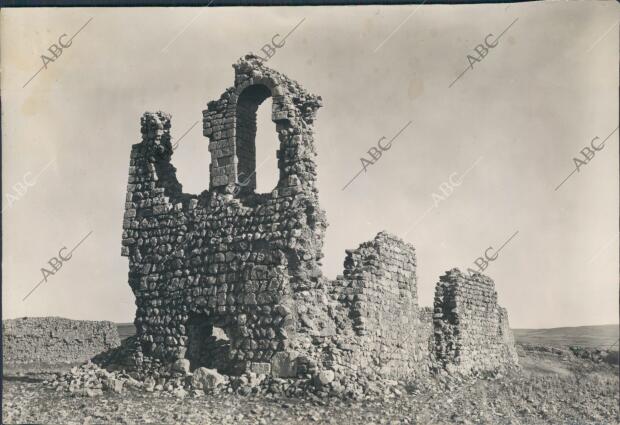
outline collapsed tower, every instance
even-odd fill
[[[211,156],[209,189],[198,195],[184,193],[170,161],[173,153],[170,116],[162,112],[145,113],[141,121],[142,142],[132,146],[123,229],[122,255],[129,257],[129,283],[136,298],[136,334],[140,355],[167,363],[188,358],[192,368],[204,366],[231,375],[249,372],[285,377],[371,373],[394,378],[410,378],[438,367],[455,367],[460,371],[487,370],[517,363],[506,311],[498,306],[493,281],[479,274],[468,278],[453,269],[438,284],[434,309],[418,308],[415,248],[384,231],[355,250],[347,250],[343,275],[330,281],[321,274],[322,245],[327,222],[318,201],[313,124],[322,99],[307,92],[296,82],[262,64],[260,59],[250,54],[235,63],[235,83],[203,111],[203,134],[208,137]],[[278,136],[278,183],[270,193],[256,194],[256,109],[269,96],[273,99],[272,117]]]

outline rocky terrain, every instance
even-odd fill
[[[316,394],[292,397],[266,389],[257,375],[253,381],[247,377],[236,382],[221,381],[209,388],[209,379],[203,376],[203,390],[189,386],[190,390],[160,387],[155,383],[147,390],[118,372],[102,372],[93,365],[74,366],[56,365],[57,373],[50,373],[50,364],[40,368],[5,365],[3,404],[3,423],[124,424],[147,423],[170,424],[176,423],[193,424],[308,424],[317,423],[340,424],[570,424],[614,424],[618,422],[618,366],[607,362],[601,356],[583,355],[585,349],[573,350],[548,346],[518,345],[520,369],[500,376],[478,376],[470,378],[442,375],[407,385],[396,383],[378,388],[376,393],[354,399]],[[72,377],[92,376],[92,381],[73,382],[74,391],[70,391]],[[202,380],[190,377],[190,382]]]

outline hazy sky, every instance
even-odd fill
[[[1,11],[3,175],[3,317],[54,315],[84,319],[134,320],[134,299],[127,282],[128,260],[120,255],[124,202],[131,145],[140,141],[140,114],[161,109],[172,114],[172,134],[177,139],[202,117],[202,110],[233,83],[233,63],[246,52],[256,52],[276,34],[284,35],[305,18],[267,64],[297,81],[324,100],[316,122],[320,200],[328,219],[323,270],[330,279],[341,273],[345,248],[354,248],[384,229],[412,243],[417,249],[420,305],[431,305],[437,278],[451,267],[468,268],[490,245],[496,249],[519,231],[484,272],[495,280],[501,305],[507,307],[512,327],[545,327],[618,323],[618,132],[555,192],[554,188],[575,168],[573,158],[597,135],[596,146],[618,127],[618,3],[611,2],[554,2],[517,5],[251,8],[14,9]],[[197,125],[184,137],[172,159],[185,192],[198,193],[208,187],[208,142]],[[275,181],[277,138],[269,116],[270,100],[259,109],[258,164],[266,160],[257,174],[259,187],[267,191]],[[380,159],[343,191],[343,187],[361,168],[360,158],[383,136],[390,138],[412,121]],[[92,230],[70,259],[25,301],[21,300],[42,278],[41,268],[64,246],[70,250]],[[92,18],[60,56],[22,87],[42,65],[41,56],[64,33],[63,43]],[[469,65],[467,57],[486,37],[490,44],[513,22],[496,47],[448,87]],[[446,197],[439,190],[450,179],[462,182]]]

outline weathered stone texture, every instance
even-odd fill
[[[120,340],[116,326],[112,322],[102,321],[85,321],[73,320],[55,317],[43,317],[39,318],[24,318],[4,320],[2,324],[3,342],[3,362],[8,363],[20,363],[43,362],[47,363],[84,361],[96,354],[120,346]]]
[[[348,315],[352,320],[352,326],[355,337],[349,337],[347,342],[354,348],[349,362],[378,370],[384,375],[392,377],[411,376],[417,370],[426,366],[428,351],[418,346],[419,317],[417,297],[416,266],[415,248],[393,236],[381,231],[372,241],[363,243],[355,250],[347,250],[344,265],[344,275],[334,282],[339,301],[348,308]]]
[[[202,353],[213,358],[216,352],[232,372],[252,369],[252,363],[269,363],[275,353],[286,350],[296,327],[296,293],[315,286],[321,274],[317,264],[321,256],[322,237],[326,224],[318,203],[315,186],[315,171],[311,124],[320,100],[277,72],[269,70],[250,57],[236,64],[235,87],[228,89],[217,102],[210,102],[204,114],[204,133],[209,137],[212,156],[210,190],[198,196],[182,193],[171,163],[170,117],[162,112],[145,114],[142,120],[143,143],[133,145],[125,215],[122,253],[130,258],[129,282],[136,296],[137,311],[135,325],[144,353],[170,361]],[[252,184],[242,185],[254,170],[255,160],[251,160],[254,128],[256,107],[270,94],[273,98],[273,117],[280,140],[279,159],[280,181],[270,194],[256,195]],[[229,339],[225,344],[210,337],[214,326],[222,329]],[[241,132],[235,144],[235,131]],[[238,101],[244,104],[237,110]]]
[[[418,353],[418,361],[431,368],[435,360],[434,353],[434,333],[433,310],[431,307],[423,307],[419,309],[419,313],[416,331],[415,352]],[[424,366],[421,367],[425,370]]]
[[[489,278],[481,274],[474,274],[470,277],[456,269],[452,269],[443,276],[437,284],[434,304],[435,310],[434,318],[435,348],[436,358],[443,366],[464,372],[475,370],[490,370],[503,366],[517,363],[517,356],[512,335],[509,328],[506,310],[498,305],[494,282]]]
[[[132,146],[125,210],[122,255],[129,257],[129,283],[136,297],[137,359],[157,359],[168,363],[187,358],[192,370],[200,366],[230,374],[249,372],[279,376],[317,376],[322,370],[334,370],[339,374],[376,371],[390,377],[410,376],[428,370],[433,360],[434,335],[429,311],[418,309],[415,249],[383,231],[373,240],[347,252],[343,275],[331,282],[321,274],[322,244],[327,222],[318,201],[313,124],[322,99],[307,92],[294,81],[266,67],[251,54],[235,63],[235,84],[203,111],[203,132],[208,138],[211,157],[209,189],[198,195],[183,193],[170,160],[173,153],[170,116],[162,112],[146,113],[141,120],[142,142]],[[279,142],[278,157],[279,181],[269,194],[256,194],[256,159],[254,143],[257,107],[270,96],[273,102],[272,116]],[[329,372],[316,382],[330,380]]]

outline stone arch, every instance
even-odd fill
[[[218,100],[208,102],[207,109],[203,111],[203,135],[209,138],[209,149],[211,156],[209,188],[215,192],[238,198],[255,194],[256,184],[255,131],[255,110],[268,97],[272,98],[271,121],[275,123],[278,140],[277,144],[278,180],[272,195],[277,191],[286,195],[302,191],[315,192],[316,165],[314,159],[316,152],[313,144],[312,129],[316,111],[321,105],[321,99],[307,92],[296,82],[275,71],[265,67],[260,59],[251,55],[247,55],[235,64],[235,83],[222,94]],[[251,197],[251,201],[263,202],[266,196]]]

